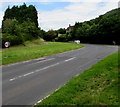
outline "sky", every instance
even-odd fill
[[[70,25],[74,25],[76,21],[77,22],[81,22],[90,20],[95,18],[99,16],[100,15],[104,14],[109,11],[113,9],[118,8],[118,4],[119,0],[58,0],[33,0],[35,1],[27,0],[20,0],[16,2],[16,0],[3,0],[5,1],[0,1],[0,25],[1,25],[5,10],[6,10],[8,6],[12,7],[13,5],[17,5],[19,6],[23,4],[24,3],[26,3],[27,6],[32,5],[34,5],[36,8],[38,12],[38,19],[39,27],[44,30],[46,31],[51,30],[51,29],[56,30],[60,28],[66,28]]]

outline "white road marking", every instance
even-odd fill
[[[37,72],[39,72],[43,70],[47,69],[51,67],[53,67],[61,63],[57,63],[43,68],[42,69],[38,69],[33,72],[30,72],[16,77],[9,79],[9,81],[13,81],[19,78],[25,77]]]
[[[17,78],[13,78],[8,81],[12,81],[16,79]]]
[[[33,105],[36,105],[40,103],[45,99],[49,97],[51,94],[48,95],[42,99],[38,101],[36,101],[38,102]]]
[[[34,72],[40,72],[38,71],[44,70],[57,65],[61,63],[57,63],[43,68],[41,69],[39,69]]]
[[[60,64],[60,62],[57,63],[52,65],[39,69],[35,70],[34,72],[30,72],[16,77],[9,79],[9,81],[13,81],[20,78],[28,76],[34,73],[41,72],[39,71],[45,70],[49,68],[53,67]],[[76,58],[77,57],[72,57],[74,58],[71,58],[61,62],[62,63],[70,61]],[[52,60],[56,58],[52,58],[50,59],[44,60],[47,61]]]
[[[53,93],[57,91],[62,87],[66,85],[66,83],[62,84],[64,85],[60,85],[57,89],[54,90],[56,91],[54,91],[43,98],[35,103],[34,105],[36,105],[40,103],[45,99],[52,95]]]
[[[35,72],[32,72],[28,73],[23,75],[23,76],[27,76],[34,73]]]
[[[38,102],[33,105],[36,105],[40,103],[45,99],[49,97],[51,94],[48,95],[41,100],[37,101]]]
[[[14,66],[15,65],[27,63],[35,60],[42,60],[46,58],[39,58],[37,59],[33,59],[29,60],[16,63],[5,65],[1,65],[4,66],[9,66],[7,67],[11,66]]]
[[[30,65],[39,63],[49,61],[54,59],[56,58],[52,58],[50,59],[42,60],[35,63],[29,64]]]
[[[75,57],[71,58],[64,61],[67,62],[76,58],[77,57]]]

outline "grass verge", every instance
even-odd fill
[[[7,50],[3,49],[2,54],[2,63],[3,65],[13,63],[27,60],[32,59],[38,58],[40,57],[47,56],[60,53],[72,50],[78,49],[84,46],[82,45],[68,43],[52,42],[46,42],[42,45],[38,44],[37,41],[38,43],[37,39],[36,41],[33,42],[37,42],[36,43],[30,42],[29,41],[25,43],[25,46],[23,46],[11,47],[8,51],[8,56],[6,59],[6,51]]]
[[[96,106],[94,107],[100,106],[104,106],[106,107],[116,105],[116,107],[120,106],[119,101],[118,95],[120,95],[120,93],[118,92],[120,89],[120,81],[118,81],[118,77],[120,77],[120,75],[118,72],[118,66],[120,67],[118,64],[118,53],[114,53],[91,67],[91,68],[85,71],[81,74],[79,76],[75,77],[72,79],[64,86],[47,98],[43,100],[40,104],[39,104],[34,107],[39,107],[44,106],[46,107],[50,105],[72,105],[76,105],[82,107],[87,105],[91,105],[91,107],[94,105]]]

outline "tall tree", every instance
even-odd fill
[[[14,19],[18,20],[19,23],[22,23],[29,20],[30,20],[32,23],[33,21],[38,29],[38,19],[37,12],[36,8],[32,5],[31,5],[27,7],[25,3],[24,4],[18,7],[19,6],[14,6],[10,9],[9,7],[6,9],[5,14],[3,18],[3,21],[7,19]]]

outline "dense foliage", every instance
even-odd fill
[[[18,20],[19,23],[22,23],[29,20],[30,21],[35,23],[36,27],[38,27],[38,23],[37,19],[38,19],[37,15],[37,11],[35,7],[32,5],[31,5],[27,7],[25,3],[19,7],[17,6],[13,6],[10,10],[10,7],[7,8],[5,12],[5,14],[3,18],[3,22],[4,21],[7,19],[14,19]],[[3,31],[4,33],[4,28]]]
[[[119,41],[118,37],[120,33],[120,8],[116,9],[115,9],[106,13],[106,14],[99,16],[99,17],[89,21],[81,22],[76,22],[72,30],[71,31],[66,33],[66,34],[58,36],[56,39],[56,40],[61,41],[77,40],[77,39],[84,43],[84,42],[91,43],[109,44],[120,44],[120,39]]]
[[[2,37],[3,45],[5,41],[9,41],[11,44],[12,45],[24,44],[25,41],[34,39],[40,37],[42,37],[44,33],[44,31],[39,28],[38,29],[37,13],[36,9],[35,7],[31,5],[27,7],[26,4],[23,4],[23,5],[19,7],[17,6],[13,6],[11,9],[8,7],[3,18],[2,25],[2,31],[3,35]]]
[[[110,11],[105,14],[98,17],[89,21],[81,22],[76,22],[75,25],[68,29],[62,28],[61,28],[57,30],[50,30],[46,32],[45,31],[38,28],[38,23],[37,19],[38,19],[37,15],[37,11],[35,7],[32,5],[31,5],[27,7],[26,4],[21,5],[23,6],[14,6],[11,8],[8,7],[3,18],[2,25],[2,34],[3,32],[2,40],[3,45],[5,41],[7,41],[11,42],[11,45],[15,45],[22,44],[27,40],[31,40],[40,37],[47,41],[57,41],[64,42],[76,40],[80,40],[83,43],[91,43],[110,44],[120,44],[120,39],[119,41],[118,36],[120,33],[120,8],[116,9]]]
[[[54,30],[50,30],[48,31],[47,31],[45,35],[43,37],[44,40],[49,41],[54,41],[57,36],[58,36],[58,32]]]

